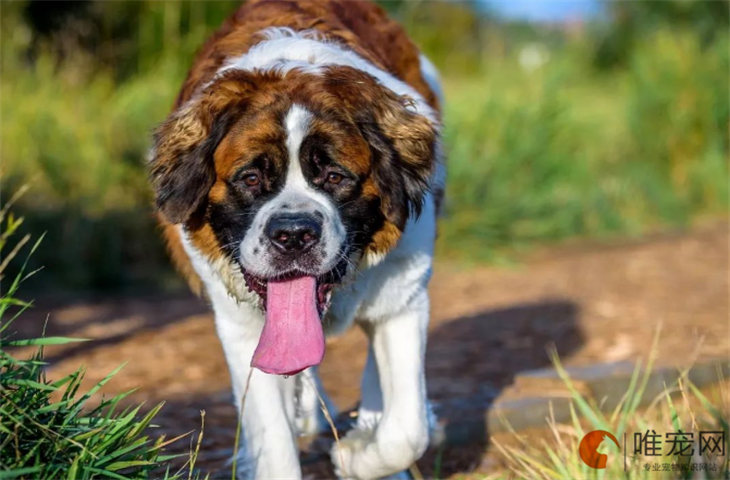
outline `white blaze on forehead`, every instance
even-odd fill
[[[311,113],[301,106],[295,104],[290,109],[286,116],[284,123],[286,131],[286,145],[289,156],[289,162],[286,180],[285,189],[290,186],[308,189],[308,185],[302,171],[299,156],[300,147],[307,133],[311,118]]]

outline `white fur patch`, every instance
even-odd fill
[[[321,34],[312,30],[296,31],[290,28],[272,27],[261,32],[266,39],[253,47],[246,53],[230,60],[218,71],[219,75],[232,69],[248,71],[278,71],[283,73],[296,69],[307,73],[318,74],[324,66],[348,66],[369,74],[383,86],[398,95],[410,97],[413,101],[407,108],[435,122],[437,116],[424,99],[414,88],[390,74],[376,67],[356,53],[330,41],[323,39]]]
[[[286,140],[286,144],[289,155],[289,166],[286,179],[287,187],[299,189],[303,191],[309,190],[309,186],[303,174],[299,157],[299,152],[301,144],[306,136],[308,128],[310,123],[311,115],[305,108],[298,105],[293,105],[287,114],[284,122],[287,134]]]

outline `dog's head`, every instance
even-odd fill
[[[410,214],[418,214],[432,174],[437,131],[434,121],[410,108],[409,99],[394,94],[367,74],[348,67],[329,67],[315,75],[298,71],[261,73],[233,70],[225,72],[181,106],[157,129],[151,164],[151,177],[160,214],[170,223],[184,224],[195,246],[216,262],[239,267],[248,289],[261,295],[263,309],[273,309],[271,295],[291,296],[314,287],[314,301],[320,316],[326,307],[331,287],[365,257],[378,258],[395,246]]]

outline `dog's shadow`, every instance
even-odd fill
[[[505,387],[509,386],[518,372],[550,366],[548,349],[554,346],[561,357],[567,356],[582,346],[583,338],[578,325],[578,307],[571,301],[552,299],[534,303],[528,303],[438,322],[430,332],[426,361],[428,393],[441,427],[442,443],[429,449],[418,463],[418,467],[424,478],[443,478],[477,469],[488,470],[491,459],[485,454],[490,450],[487,420],[487,414],[493,403]],[[303,457],[304,471],[312,478],[335,478],[323,449],[317,454]],[[353,410],[342,413],[336,423],[341,434],[354,424]]]
[[[439,323],[430,333],[426,364],[429,398],[434,402],[439,420],[445,427],[445,443],[440,447],[431,449],[418,464],[425,478],[444,477],[460,472],[470,471],[481,466],[489,446],[487,412],[502,390],[511,384],[516,374],[523,371],[550,366],[548,350],[553,344],[562,358],[568,356],[583,344],[583,337],[578,322],[579,308],[574,302],[560,299],[552,299],[533,303],[527,303],[484,312]]]

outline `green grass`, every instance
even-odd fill
[[[84,479],[101,478],[125,480],[130,479],[162,478],[171,480],[181,478],[200,478],[193,470],[198,450],[193,452],[182,470],[173,470],[169,463],[175,456],[164,454],[164,448],[181,437],[166,440],[163,436],[154,437],[148,433],[154,418],[162,407],[161,403],[142,413],[141,406],[120,406],[130,392],[99,398],[99,391],[122,367],[116,369],[87,391],[80,390],[84,372],[81,368],[59,379],[48,379],[45,374],[44,347],[84,341],[80,339],[47,336],[29,339],[18,339],[13,333],[13,325],[32,304],[15,298],[21,282],[34,272],[27,274],[25,262],[15,277],[4,279],[0,303],[0,479],[28,478],[49,479]],[[9,201],[0,211],[0,252],[3,258],[18,256],[28,244],[28,235],[11,242],[23,221],[9,214]],[[12,351],[21,347],[37,347],[29,358],[19,358]],[[33,254],[41,243],[40,239],[31,247],[29,255]],[[4,273],[4,262],[0,267],[0,279]]]
[[[602,37],[589,29],[577,36],[555,31],[532,31],[482,24],[463,6],[424,2],[402,14],[404,25],[443,71],[447,100],[445,110],[445,142],[448,159],[447,201],[437,250],[441,259],[490,263],[530,247],[576,237],[613,238],[690,225],[696,218],[726,215],[728,208],[728,33],[722,30],[709,40],[686,25],[658,24],[640,31],[622,52],[623,62],[610,68],[596,67],[595,54]],[[101,17],[109,22],[132,20],[126,38],[112,37],[96,57],[82,49],[71,49],[61,62],[53,52],[53,43],[40,43],[34,61],[27,61],[32,36],[13,4],[4,8],[0,110],[2,114],[0,154],[3,160],[2,185],[6,190],[31,181],[32,191],[18,207],[32,233],[46,232],[53,249],[44,249],[33,262],[47,266],[45,279],[69,287],[111,287],[168,282],[169,268],[154,225],[144,163],[152,128],[166,116],[197,46],[226,13],[227,5],[205,5],[207,15],[194,14],[195,5],[141,2],[133,16],[117,4],[105,4]],[[550,57],[542,67],[525,71],[517,61],[524,46],[537,43]],[[438,19],[448,19],[442,30],[435,28]]]

